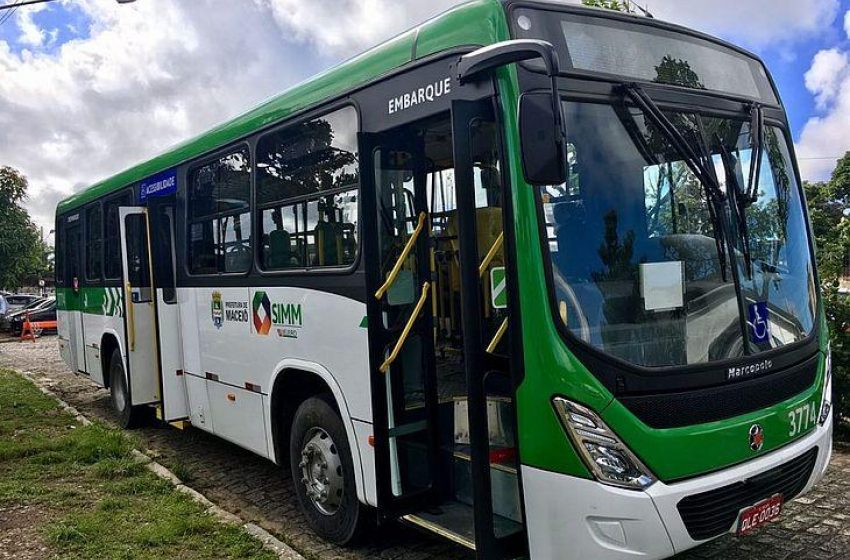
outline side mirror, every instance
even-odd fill
[[[564,151],[564,140],[561,127],[560,101],[550,92],[524,93],[520,100],[519,111],[519,124],[523,171],[526,182],[535,186],[558,185],[566,182],[566,155]]]
[[[541,59],[551,82],[551,91],[527,93],[520,99],[519,120],[524,175],[527,182],[533,186],[558,185],[566,182],[566,142],[560,98],[558,93],[557,78],[560,72],[557,51],[551,43],[538,40],[511,40],[485,47],[461,57],[456,66],[458,81],[462,84],[477,78],[505,65],[532,59]]]

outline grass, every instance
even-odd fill
[[[29,382],[12,372],[0,370],[0,508],[22,505],[36,507],[45,513],[40,531],[57,559],[141,559],[168,558],[191,559],[243,558],[269,560],[277,558],[241,528],[220,523],[189,498],[173,489],[170,484],[158,478],[134,460],[131,454],[135,442],[128,434],[97,424],[83,427]],[[181,467],[181,478],[192,478],[188,469]]]

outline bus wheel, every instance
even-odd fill
[[[359,501],[356,494],[353,463],[345,429],[339,416],[326,400],[319,398],[310,398],[300,405],[295,415],[290,436],[290,462],[292,477],[300,506],[310,526],[318,535],[331,542],[342,545],[351,544],[362,535],[365,523],[364,506]]]
[[[125,429],[130,429],[140,425],[143,415],[143,411],[138,407],[132,407],[122,357],[120,352],[116,347],[111,357],[109,371],[111,404],[118,418],[118,422],[119,426]]]

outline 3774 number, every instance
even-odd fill
[[[817,416],[817,408],[815,402],[811,402],[788,412],[788,416],[790,421],[790,430],[789,437],[795,437],[801,434],[809,429],[816,422]]]

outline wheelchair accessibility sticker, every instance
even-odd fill
[[[748,321],[751,333],[751,338],[753,343],[760,344],[768,342],[769,338],[768,306],[766,302],[757,302],[748,305]]]

